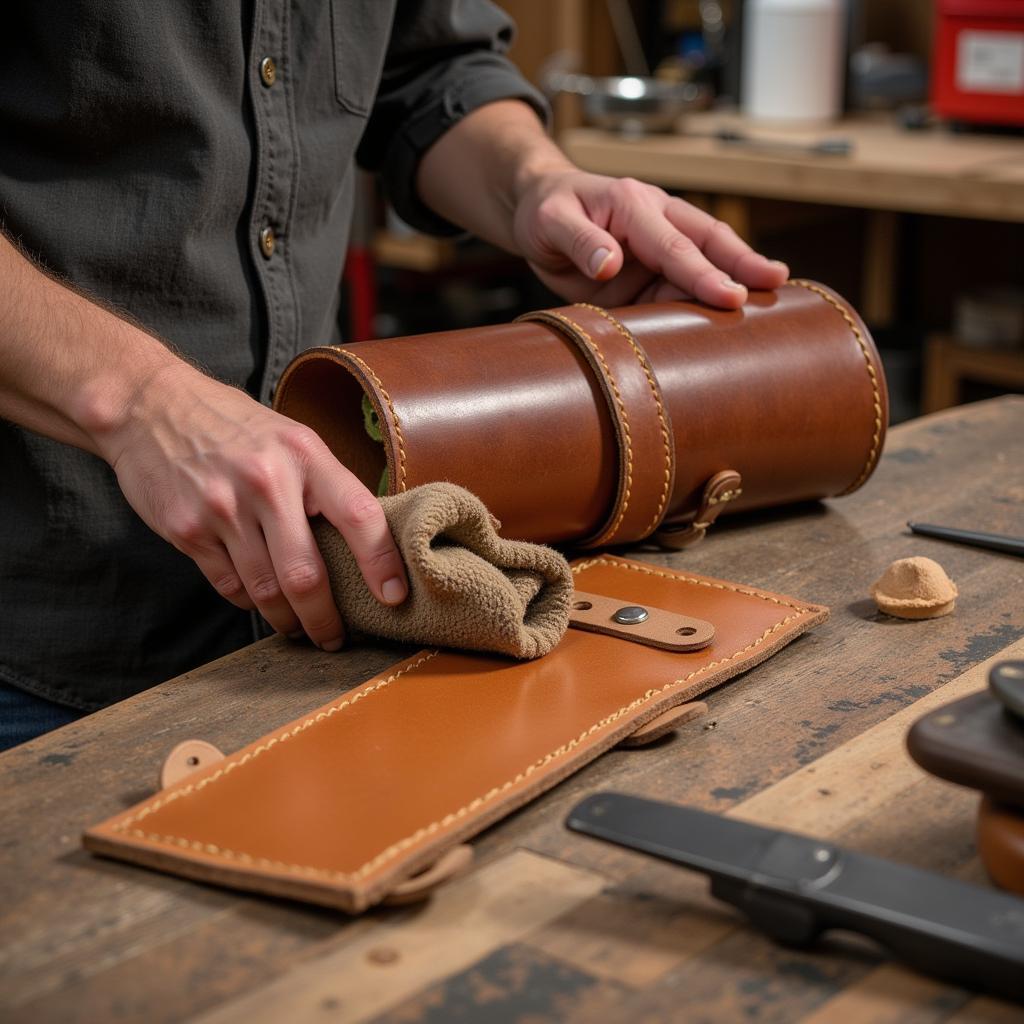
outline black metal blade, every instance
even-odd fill
[[[701,871],[711,877],[713,894],[741,909],[754,923],[782,942],[805,943],[830,927],[854,930],[878,940],[899,958],[930,974],[1024,1000],[1024,901],[992,889],[966,884],[937,874],[858,853],[813,838],[762,827],[694,809],[616,793],[600,793],[586,799],[572,810],[566,824],[573,830]]]

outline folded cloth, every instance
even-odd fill
[[[313,522],[314,534],[328,570],[334,599],[348,629],[396,641],[502,653],[525,660],[546,654],[558,643],[567,628],[574,580],[567,561],[553,549],[534,543],[505,540],[497,535],[495,522],[483,503],[467,490],[449,483],[431,483],[379,500],[406,567],[410,587],[408,599],[394,608],[382,604],[372,595],[342,535],[322,517]]]

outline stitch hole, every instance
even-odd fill
[[[677,629],[676,632],[677,634],[683,636],[692,636],[697,632],[696,628],[687,626]]]
[[[573,609],[581,611],[584,610],[588,610],[593,607],[591,602],[585,601],[577,601],[573,603]]]

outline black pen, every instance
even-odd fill
[[[907,526],[914,533],[1024,557],[1024,538],[994,534],[908,521]]]

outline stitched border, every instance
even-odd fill
[[[868,346],[857,324],[847,309],[822,287],[810,281],[802,279],[793,279],[785,282],[789,285],[802,287],[820,296],[839,312],[850,328],[863,356],[870,380],[875,418],[871,446],[864,468],[854,482],[836,495],[842,496],[857,490],[872,472],[879,453],[882,430],[881,392],[876,371],[872,363]]]
[[[630,345],[642,367],[658,410],[660,430],[662,435],[665,464],[662,490],[656,512],[650,524],[644,528],[642,536],[647,537],[661,522],[668,499],[673,467],[671,437],[664,406],[646,354],[640,347],[633,335],[624,324],[602,307],[589,303],[575,303],[575,305],[595,312],[613,325],[617,332],[621,334]]]
[[[353,881],[362,879],[424,838],[453,824],[582,744],[592,735],[674,687],[682,685],[755,649],[788,624],[808,612],[807,608],[768,594],[735,585],[662,571],[645,566],[598,557],[572,567],[573,574],[578,574],[596,565],[661,577],[676,582],[686,582],[754,597],[794,610],[743,648],[637,697],[518,772],[514,777],[391,845],[351,873],[275,861],[177,836],[163,835],[129,827],[176,799],[202,789],[273,747],[380,690],[402,676],[410,674],[439,653],[434,649],[415,662],[374,685],[307,719],[279,737],[275,737],[193,785],[176,790],[112,827],[113,831],[149,841],[205,853],[244,864],[335,881]]]
[[[601,557],[596,557],[571,568],[574,573],[582,571],[595,565],[599,565],[656,576],[674,581],[685,582],[714,589],[724,590],[753,597],[801,612],[806,612],[806,606],[786,601],[776,596],[756,590],[720,581],[685,575],[651,568],[645,565],[622,562]]]
[[[357,363],[360,367],[372,380],[385,400],[393,419],[399,453],[399,473],[398,492],[404,492],[406,488],[406,456],[403,437],[399,418],[390,395],[377,375],[361,358],[345,348],[338,348],[339,351]]]
[[[372,686],[312,716],[279,737],[275,737],[234,761],[229,759],[220,769],[196,783],[185,786],[157,799],[117,825],[114,830],[121,831],[178,799],[191,793],[200,791],[249,761],[254,759],[277,744],[295,736],[321,721],[326,719],[389,685],[398,678],[418,668],[438,654],[438,650],[431,650],[416,661]]]
[[[601,351],[590,335],[577,323],[565,315],[554,310],[547,310],[537,314],[528,315],[542,320],[547,317],[553,318],[576,332],[598,359],[604,371],[605,378],[611,388],[618,410],[624,436],[625,448],[626,477],[623,501],[611,525],[592,541],[588,542],[590,546],[599,546],[610,542],[618,531],[629,504],[631,496],[633,459],[632,448],[632,441],[626,409],[615,379]]]

